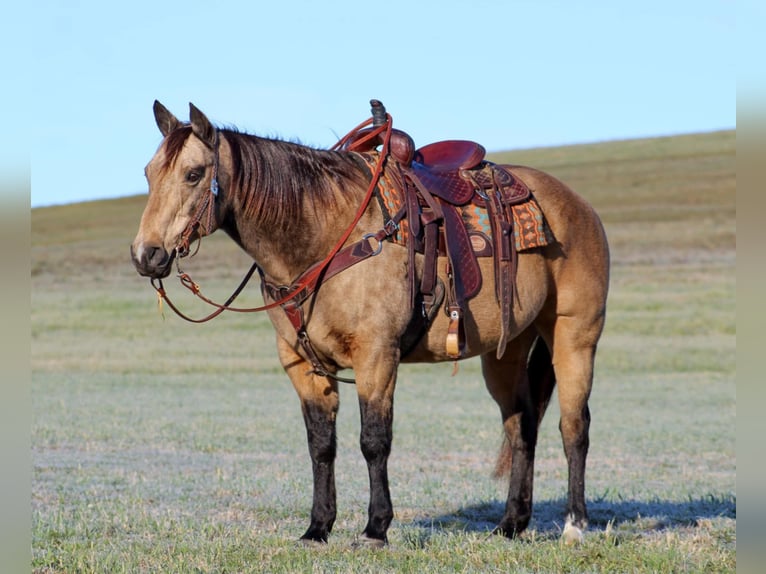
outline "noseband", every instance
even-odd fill
[[[213,146],[214,156],[212,177],[208,190],[195,211],[190,221],[179,238],[179,241],[175,249],[177,260],[190,255],[190,244],[192,235],[202,229],[205,234],[199,234],[197,247],[195,254],[199,247],[202,235],[210,235],[215,229],[216,224],[215,211],[215,205],[219,192],[218,180],[220,139],[218,130],[215,130],[215,137]]]

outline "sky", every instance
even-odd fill
[[[473,139],[494,151],[699,132],[735,128],[737,99],[736,18],[734,1],[501,1],[399,0],[344,2],[291,0],[198,2],[194,0],[109,2],[68,0],[35,2],[32,10],[1,25],[10,54],[10,76],[18,79],[4,87],[14,105],[3,121],[18,138],[1,144],[6,161],[29,150],[32,207],[141,194],[148,188],[142,171],[162,140],[151,111],[156,98],[182,119],[187,119],[191,101],[218,125],[326,148],[369,115],[369,99],[379,98],[393,117],[394,126],[409,132],[419,146],[441,139]]]

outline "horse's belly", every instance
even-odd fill
[[[495,296],[493,263],[491,258],[480,258],[480,265],[482,272],[482,287],[479,293],[466,304],[462,321],[466,339],[465,353],[462,359],[495,351],[503,332],[500,306]],[[506,326],[509,343],[532,323],[539,314],[547,296],[547,284],[545,266],[542,257],[533,254],[525,255],[520,254],[516,281],[518,300],[514,300],[510,325]],[[441,308],[434,318],[431,326],[416,346],[402,361],[406,363],[451,361],[455,359],[447,354],[446,345],[448,330],[450,321],[443,303]],[[441,257],[439,263],[439,270],[444,268]],[[440,275],[446,285],[446,277]]]

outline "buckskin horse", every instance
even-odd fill
[[[589,402],[597,344],[604,326],[609,273],[609,250],[600,218],[585,200],[552,176],[529,167],[496,165],[485,159],[482,145],[452,139],[415,149],[411,136],[392,127],[392,119],[380,102],[372,100],[372,115],[329,150],[217,128],[191,103],[189,123],[181,122],[156,100],[153,114],[164,139],[145,170],[150,192],[130,254],[136,268],[173,307],[162,284],[175,262],[190,254],[190,245],[221,228],[255,261],[246,279],[258,270],[265,305],[250,311],[266,310],[276,331],[278,356],[300,399],[313,471],[313,499],[309,527],[300,539],[306,543],[326,543],[336,518],[335,456],[339,381],[355,383],[361,412],[360,446],[369,470],[369,518],[358,543],[382,547],[393,516],[387,469],[391,449],[394,391],[400,362],[439,362],[479,356],[487,389],[499,407],[505,435],[495,472],[510,478],[505,512],[494,532],[512,538],[526,530],[532,514],[534,456],[539,426],[556,383],[560,406],[560,430],[568,467],[568,498],[563,536],[566,541],[581,540],[587,523],[584,483],[590,421]],[[182,284],[207,301],[196,283],[178,268]],[[228,309],[242,286],[204,320]],[[354,381],[338,376],[342,369],[353,369]]]

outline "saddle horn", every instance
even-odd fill
[[[379,127],[385,125],[387,119],[387,115],[386,110],[384,106],[380,101],[376,99],[370,100],[371,109],[371,113],[373,120],[373,127]]]

